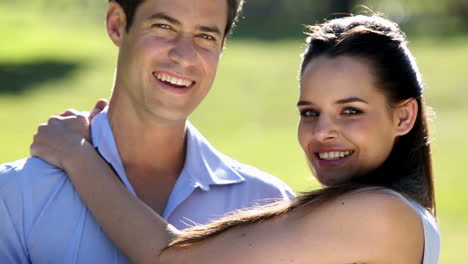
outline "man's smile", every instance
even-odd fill
[[[161,82],[167,85],[171,86],[175,88],[188,88],[193,86],[196,82],[186,77],[182,76],[176,76],[172,74],[165,72],[154,72],[153,74],[155,77],[157,79]]]

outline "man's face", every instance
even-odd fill
[[[183,121],[199,104],[207,94],[212,86],[221,52],[227,20],[227,0],[146,0],[136,10],[134,21],[128,32],[123,33],[120,49],[117,78],[116,92],[123,95],[126,99],[139,114],[150,114],[163,121]]]

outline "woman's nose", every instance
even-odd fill
[[[328,117],[321,115],[318,119],[313,132],[316,139],[323,142],[327,142],[336,139],[339,134],[338,126],[336,124],[334,120],[329,117]]]

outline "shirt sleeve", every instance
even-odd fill
[[[5,264],[14,263],[16,264],[29,263],[28,257],[26,253],[26,249],[24,245],[24,240],[22,236],[23,211],[24,211],[22,199],[20,190],[18,189],[17,180],[17,174],[11,166],[0,165],[0,263]]]

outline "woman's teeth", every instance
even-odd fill
[[[323,152],[318,154],[319,158],[325,160],[335,160],[348,156],[353,152],[351,151],[346,151],[344,152]]]
[[[160,73],[158,73],[156,77],[160,80],[164,82],[167,82],[175,85],[188,87],[192,85],[193,82],[188,80],[179,79],[175,77]]]

